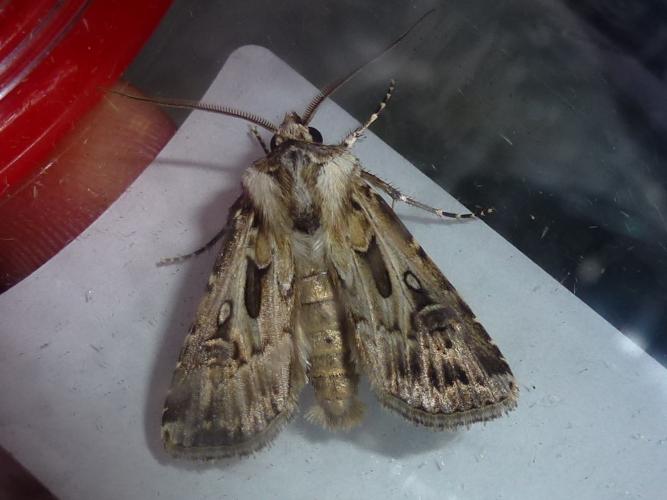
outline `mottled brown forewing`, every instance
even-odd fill
[[[510,368],[497,347],[454,288],[433,263],[385,201],[359,178],[352,188],[351,218],[361,218],[367,222],[369,245],[365,248],[349,250],[348,255],[354,262],[354,272],[349,284],[342,287],[350,322],[354,326],[356,346],[362,364],[380,401],[410,420],[431,427],[448,428],[494,418],[516,406],[518,389]]]
[[[262,229],[262,225],[247,199],[241,197],[233,207],[223,248],[210,277],[206,293],[199,307],[195,321],[185,340],[166,401],[162,421],[162,435],[166,450],[177,456],[205,459],[250,453],[259,449],[270,441],[294,412],[298,394],[305,381],[302,367],[293,357],[291,330],[293,297],[285,297],[278,292],[274,262],[262,257],[262,249],[273,243],[261,239],[277,237]]]

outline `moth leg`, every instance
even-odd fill
[[[188,254],[183,255],[174,257],[166,258],[161,259],[156,265],[161,266],[169,265],[183,262],[193,257],[195,257],[210,249],[213,246],[221,239],[225,232],[226,228],[227,227],[223,227],[211,240],[202,247]]]
[[[380,113],[386,106],[392,95],[395,85],[395,81],[392,79],[385,95],[375,112],[370,116],[366,122],[352,132],[342,141],[341,145],[347,148],[351,148],[356,141],[361,137],[374,121],[376,121]]]
[[[258,141],[264,152],[268,155],[271,152],[262,138],[259,134],[257,126],[252,125],[254,126],[250,126],[250,130],[253,135]]]
[[[361,177],[372,185],[388,194],[392,199],[392,206],[394,201],[400,201],[423,210],[444,218],[463,219],[472,219],[477,217],[474,213],[467,213],[461,214],[457,213],[447,212],[439,208],[435,208],[420,202],[415,199],[405,195],[385,181],[365,170],[361,170]],[[480,212],[480,215],[493,212],[493,208]]]

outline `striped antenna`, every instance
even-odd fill
[[[267,120],[251,113],[223,106],[195,101],[179,99],[171,99],[152,97],[147,97],[130,94],[124,92],[111,89],[105,91],[139,101],[152,103],[161,106],[175,108],[198,110],[226,115],[243,119],[272,132],[276,133],[279,128]]]

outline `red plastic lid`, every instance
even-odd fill
[[[150,35],[171,3],[171,0],[155,0],[148,2],[121,0],[34,0],[29,2],[8,2],[0,11],[0,146],[0,195],[7,193],[36,174],[42,163],[54,146],[101,97],[100,87],[107,87],[118,78]]]

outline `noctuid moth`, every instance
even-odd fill
[[[385,107],[392,94],[393,82],[375,114],[338,144],[323,144],[321,133],[309,125],[320,104],[359,69],[318,93],[302,115],[287,112],[280,126],[246,112],[198,103],[128,96],[164,105],[202,109],[242,118],[274,133],[269,150],[254,131],[266,153],[243,173],[241,195],[232,206],[223,237],[223,243],[194,322],[184,342],[163,411],[162,437],[168,453],[203,460],[252,453],[270,442],[295,413],[299,395],[306,382],[313,384],[316,402],[306,417],[328,429],[349,429],[361,423],[364,409],[356,394],[360,375],[366,375],[379,402],[412,422],[436,429],[448,429],[498,417],[516,406],[518,388],[507,362],[473,313],[376,190],[384,191],[392,198],[445,217],[473,218],[472,214],[457,215],[432,208],[406,196],[364,169],[350,149]]]

